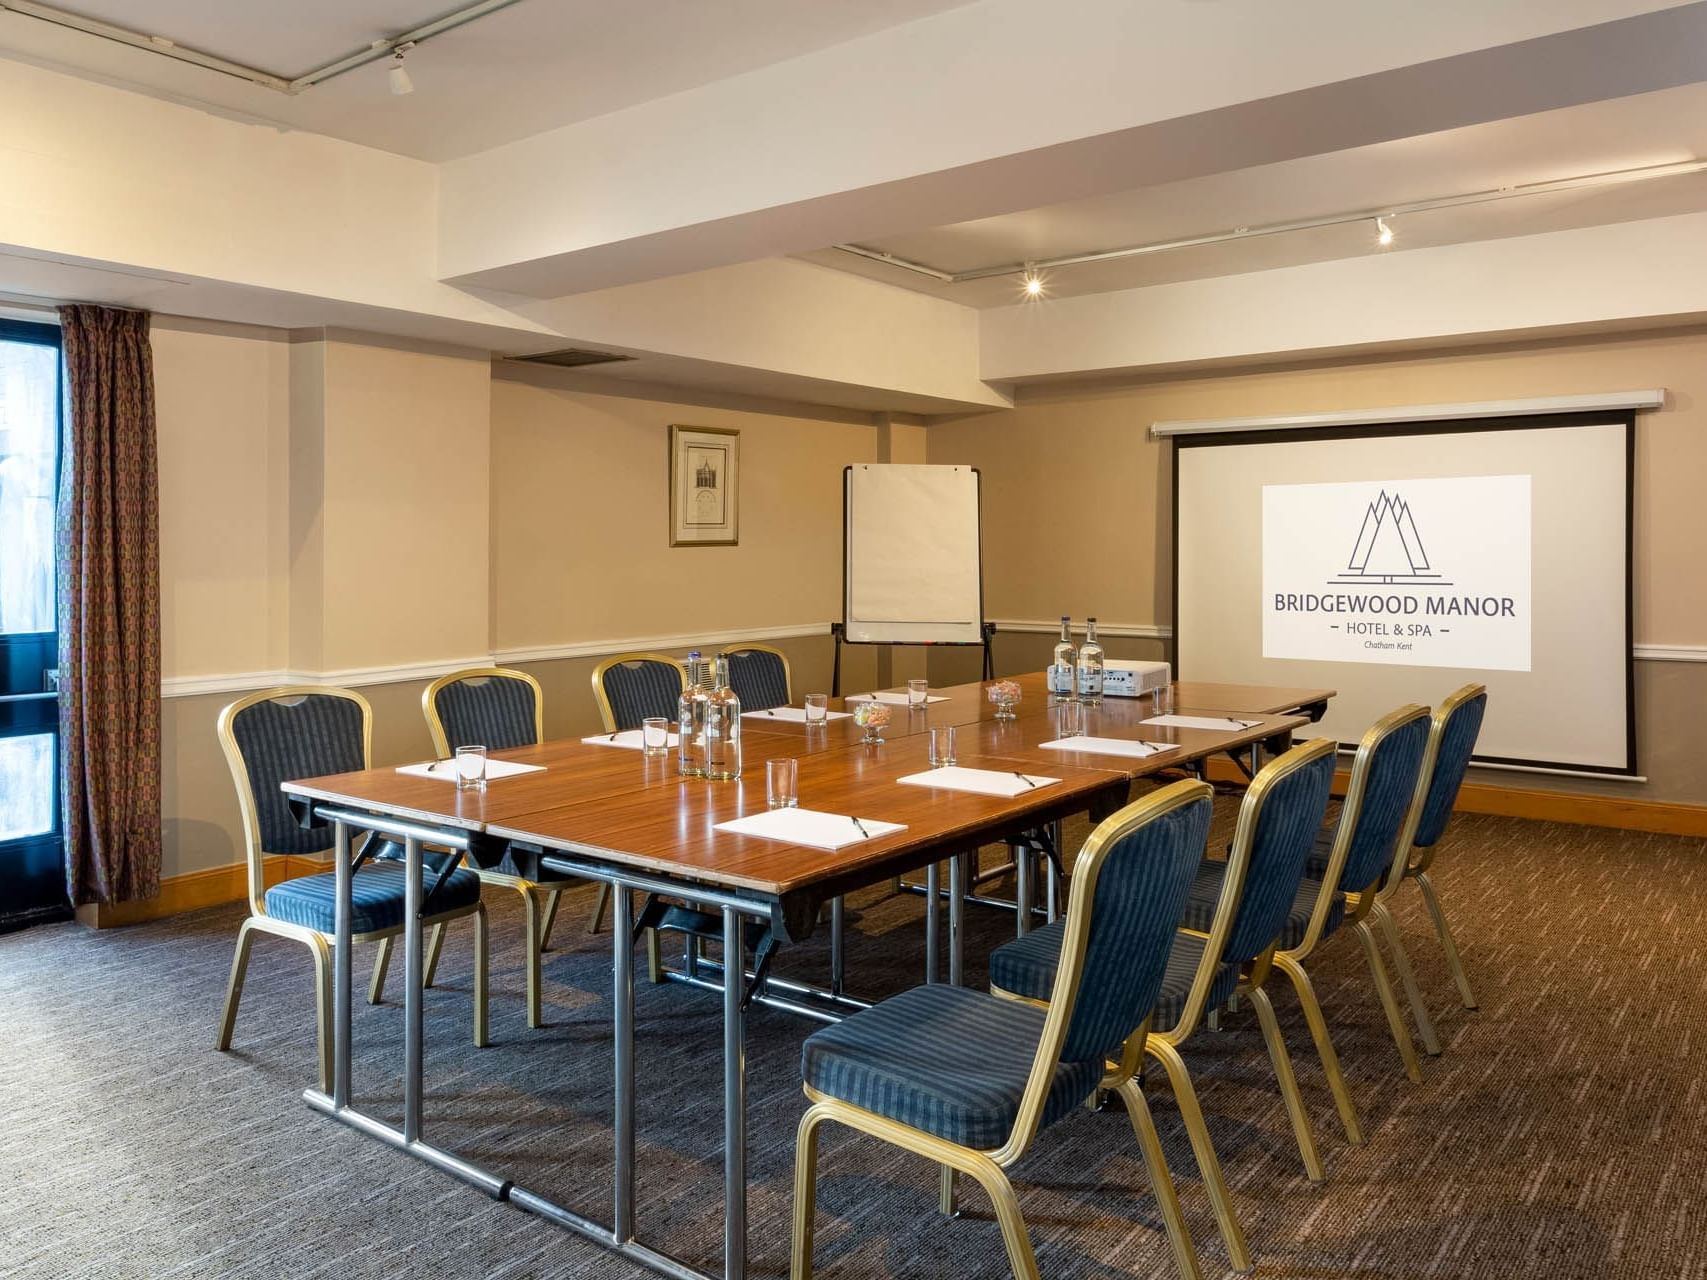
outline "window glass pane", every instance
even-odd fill
[[[0,340],[0,635],[54,631],[54,519],[59,351],[49,346]]]
[[[47,834],[54,829],[54,738],[51,733],[0,738],[0,841]]]

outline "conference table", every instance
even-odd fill
[[[1199,723],[1149,726],[1155,699],[1108,699],[1086,710],[1085,736],[1143,740],[1161,749],[1141,757],[1043,746],[1059,739],[1057,710],[1037,673],[1017,678],[1022,694],[1015,719],[998,719],[983,682],[938,689],[922,710],[895,705],[881,745],[865,745],[851,717],[813,726],[761,711],[743,717],[744,776],[730,783],[680,777],[673,757],[649,757],[610,741],[560,740],[493,754],[494,759],[538,766],[536,771],[490,780],[484,790],[459,790],[451,780],[377,769],[286,783],[283,789],[303,825],[334,828],[336,884],[332,1092],[305,1090],[308,1105],[483,1190],[675,1280],[710,1280],[704,1270],[645,1244],[637,1235],[635,1184],[635,893],[685,904],[721,923],[722,960],[724,1175],[723,1280],[746,1280],[746,1178],[745,979],[748,924],[755,924],[785,943],[811,936],[827,903],[838,907],[843,895],[929,867],[928,944],[935,946],[935,868],[948,863],[949,981],[961,981],[966,873],[976,850],[1085,812],[1095,821],[1126,804],[1133,782],[1168,770],[1200,771],[1210,756],[1284,747],[1333,695],[1331,690],[1181,684],[1169,710]],[[421,921],[428,849],[454,851],[476,866],[493,866],[507,851],[541,860],[550,871],[611,885],[613,957],[614,1172],[609,1223],[566,1206],[424,1140],[424,952]],[[403,1120],[400,1129],[351,1104],[351,850],[360,831],[402,841],[406,866]],[[764,760],[797,758],[801,807],[903,826],[833,851],[719,831],[718,823],[766,811]],[[899,783],[930,770],[927,729],[956,725],[957,763],[965,768],[1051,780],[1006,797]],[[822,1019],[860,1004],[833,991],[812,1013]],[[844,711],[854,700],[832,699],[831,710]],[[935,980],[934,950],[925,975]]]

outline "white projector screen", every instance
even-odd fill
[[[983,643],[979,474],[969,466],[897,464],[859,464],[845,469],[844,635],[854,643]]]
[[[1265,431],[1178,437],[1174,440],[1176,648],[1180,679],[1336,689],[1319,732],[1353,745],[1376,718],[1409,701],[1433,706],[1460,684],[1485,683],[1490,700],[1475,759],[1484,764],[1619,775],[1635,775],[1630,566],[1632,416],[1599,415]]]

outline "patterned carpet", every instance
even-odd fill
[[[1185,1047],[1261,1276],[1299,1280],[1327,1277],[1707,1277],[1707,1096],[1699,1063],[1707,1042],[1707,842],[1461,815],[1443,848],[1438,875],[1482,1008],[1461,1009],[1418,896],[1407,890],[1396,911],[1446,1046],[1418,1088],[1405,1082],[1354,937],[1339,935],[1317,956],[1313,971],[1368,1135],[1365,1147],[1347,1148],[1291,991],[1271,985],[1329,1172],[1325,1186],[1306,1182],[1249,1006]],[[224,908],[102,934],[65,924],[0,938],[0,1189],[0,1275],[38,1277],[641,1277],[641,1270],[310,1112],[297,1097],[312,1073],[311,983],[306,951],[280,939],[258,941],[232,1055],[210,1048],[239,912]],[[528,1032],[523,1015],[519,900],[494,891],[493,1048],[469,1044],[469,927],[453,932],[428,1010],[429,1137],[601,1218],[609,1217],[608,938],[581,931],[590,894],[568,901],[546,969],[547,1030]],[[721,1201],[719,1007],[708,993],[644,986],[638,1004],[641,1235],[710,1269],[718,1256]],[[998,1230],[975,1189],[961,1221],[936,1216],[934,1171],[872,1141],[828,1130],[821,1168],[818,1262],[822,1277],[1006,1277]],[[1174,1274],[1140,1159],[1123,1115],[1079,1113],[1043,1135],[1015,1176],[1045,1277],[1090,1280]],[[786,1275],[801,1021],[762,1009],[750,1020],[751,1274]],[[849,950],[858,987],[879,994],[912,985],[921,971],[920,899],[866,894]],[[1166,1082],[1152,1085],[1153,1107],[1207,1275],[1226,1275],[1226,1259]],[[397,1111],[401,1009],[357,1004],[357,1094],[378,1110]],[[982,983],[984,955],[1011,930],[1011,918],[986,909],[973,913],[968,981]],[[785,972],[821,976],[822,946],[788,954]]]

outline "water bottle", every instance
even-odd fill
[[[704,776],[711,780],[725,781],[739,779],[742,770],[741,714],[740,700],[729,685],[728,658],[720,656],[716,659],[714,685],[703,701]]]
[[[689,682],[678,700],[677,718],[678,724],[678,771],[682,776],[703,777],[706,771],[704,752],[704,709],[707,692],[704,684],[703,665],[698,651],[691,651],[688,657],[687,668]]]
[[[1077,653],[1071,635],[1070,616],[1062,616],[1061,621],[1061,634],[1059,643],[1055,646],[1049,676],[1050,693],[1058,701],[1072,701],[1075,697],[1075,672]]]
[[[1077,652],[1076,674],[1077,694],[1079,701],[1088,706],[1098,705],[1102,699],[1104,676],[1104,659],[1103,650],[1096,638],[1096,619],[1088,616],[1086,639]]]

